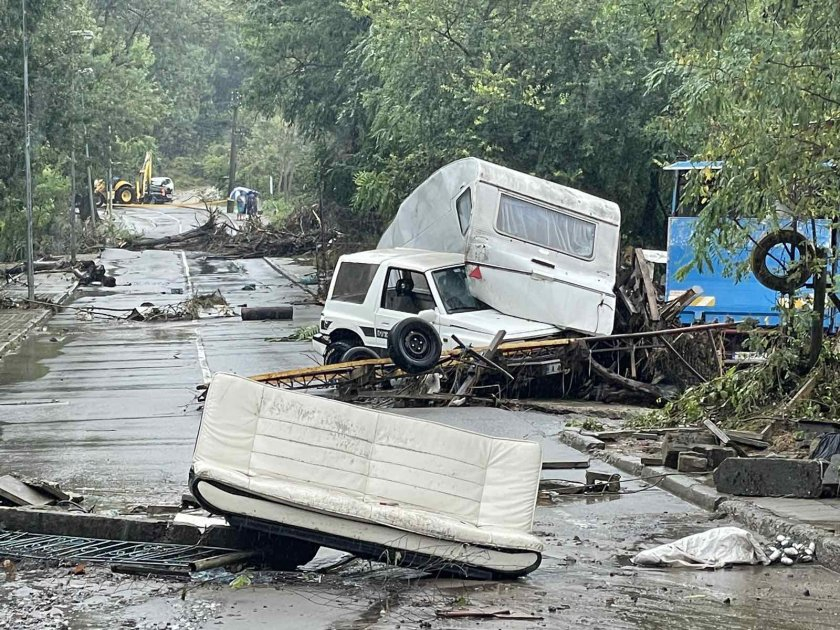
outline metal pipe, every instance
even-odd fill
[[[604,341],[620,339],[656,337],[682,334],[709,330],[733,328],[744,322],[724,322],[718,323],[679,327],[680,328],[667,329],[656,331],[647,331],[636,333],[626,333],[611,335],[583,337],[576,339],[572,341]]]

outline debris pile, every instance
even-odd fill
[[[132,309],[124,318],[131,321],[140,321],[144,322],[163,321],[193,320],[205,317],[233,317],[235,313],[219,290],[214,292],[199,294],[178,303],[156,306],[148,302],[144,303],[138,308]]]
[[[336,234],[332,233],[324,237],[316,220],[306,212],[296,212],[290,215],[282,227],[263,223],[259,217],[249,217],[247,221],[233,225],[226,220],[223,212],[207,208],[210,216],[204,224],[180,234],[157,238],[139,236],[130,238],[123,243],[123,248],[135,250],[158,249],[187,249],[206,252],[233,258],[249,258],[269,256],[289,256],[312,252],[316,249],[323,238],[332,239]]]
[[[115,277],[107,274],[104,265],[98,264],[91,260],[79,262],[72,270],[73,275],[75,276],[80,286],[89,286],[98,283],[106,287],[112,287],[116,286],[116,281]]]

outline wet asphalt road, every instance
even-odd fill
[[[242,322],[238,316],[175,322],[132,322],[101,316],[82,322],[73,309],[63,310],[13,355],[0,362],[0,468],[29,476],[54,479],[103,506],[178,502],[184,489],[199,418],[196,386],[206,381],[212,372],[225,371],[246,375],[315,364],[307,342],[272,342],[316,321],[320,310],[307,295],[263,260],[224,260],[193,252],[105,250],[101,260],[118,281],[117,288],[80,288],[70,306],[124,309],[107,313],[120,316],[146,302],[160,307],[185,301],[193,290],[200,295],[219,290],[232,307],[294,304],[294,321]],[[155,223],[148,231],[157,236],[175,233],[205,219],[198,213],[179,209],[166,217],[165,207],[155,206],[154,210],[132,209],[128,219],[138,214]],[[285,261],[292,272],[307,272],[292,261]],[[242,290],[252,284],[255,291]]]
[[[737,628],[840,628],[839,576],[813,565],[742,568],[713,572],[678,569],[638,569],[627,560],[640,549],[728,523],[640,481],[624,482],[622,496],[568,498],[539,504],[534,529],[547,545],[542,567],[524,579],[504,583],[449,580],[406,580],[397,574],[374,572],[365,567],[326,576],[294,575],[285,580],[238,589],[212,584],[181,586],[167,582],[112,576],[105,568],[90,568],[87,576],[67,577],[66,570],[22,572],[17,581],[5,583],[0,573],[0,628],[275,628],[355,630],[397,628],[639,628],[655,630]],[[108,250],[102,259],[120,282],[115,289],[81,289],[72,305],[132,309],[147,301],[159,306],[178,303],[193,289],[200,293],[220,290],[231,306],[295,303],[294,322],[250,322],[221,317],[181,322],[136,323],[99,317],[83,322],[69,309],[55,317],[14,355],[0,362],[0,471],[52,478],[104,507],[177,502],[185,484],[199,414],[195,387],[214,371],[250,374],[313,364],[307,343],[272,341],[316,320],[319,311],[306,294],[262,260],[224,260],[190,252]],[[585,457],[552,438],[570,417],[470,408],[403,410],[410,414],[495,435],[535,439],[543,444],[546,458],[578,460]],[[127,210],[124,220],[153,237],[176,233],[204,221],[201,212],[160,207]],[[435,609],[452,607],[493,608],[536,613],[544,618],[538,621],[456,620],[435,618]],[[546,471],[545,477],[582,481],[584,470]],[[308,270],[285,260],[288,270],[303,274]],[[616,472],[594,459],[591,469]]]

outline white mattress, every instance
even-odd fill
[[[280,513],[290,507],[347,520],[361,531],[360,523],[374,524],[435,539],[499,549],[540,553],[543,545],[530,533],[541,469],[540,445],[532,442],[494,438],[438,424],[279,389],[231,375],[217,374],[211,381],[193,459],[195,477],[217,482],[279,506]]]

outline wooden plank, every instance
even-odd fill
[[[731,441],[736,443],[761,449],[765,449],[771,446],[770,442],[762,439],[760,435],[752,432],[733,431],[729,431],[728,435]]]
[[[660,321],[660,312],[657,300],[657,294],[653,282],[651,271],[651,267],[645,259],[642,250],[638,248],[635,249],[636,261],[639,267],[644,286],[646,296],[650,313],[651,320],[656,321]]]
[[[0,496],[14,506],[33,506],[47,505],[54,502],[54,498],[47,494],[32,488],[14,477],[7,475],[0,478]]]
[[[725,445],[729,444],[731,440],[730,439],[726,432],[719,428],[713,421],[707,419],[702,422],[724,446]]]
[[[732,440],[728,434],[716,425],[713,421],[707,419],[702,422],[724,446],[728,445],[733,447],[739,456],[748,456],[739,445]]]
[[[723,376],[725,371],[724,357],[718,347],[715,339],[714,334],[711,330],[707,330],[706,332],[713,349],[714,353],[718,366],[719,376]]]

